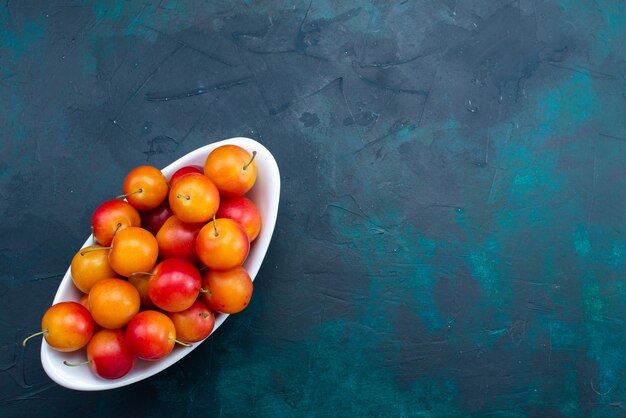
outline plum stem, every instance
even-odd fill
[[[193,345],[189,343],[184,342],[174,338],[173,340],[174,342],[184,346],[187,347],[192,347]]]
[[[135,277],[139,275],[143,275],[154,276],[157,274],[149,272],[144,272],[138,271],[140,272],[134,272],[130,274],[131,277]]]
[[[215,234],[214,232],[215,237],[218,237],[219,235],[218,231],[216,227],[216,216],[214,212],[213,217],[213,223]]]
[[[122,226],[122,224],[118,222],[116,226],[116,228],[113,233],[113,236],[115,236],[118,231],[119,231]]]
[[[199,315],[200,316],[205,319],[211,315],[205,312],[200,312]]]
[[[253,151],[252,156],[252,157],[248,163],[247,163],[243,166],[243,170],[246,170],[248,166],[252,163],[256,155],[256,151]]]
[[[111,247],[100,247],[96,248],[94,247],[90,247],[92,248],[85,249],[80,252],[81,256],[83,256],[87,253],[95,251],[105,250],[109,250],[113,248]]]
[[[119,195],[115,197],[117,199],[124,198],[131,195],[139,193],[143,193],[143,189],[141,188],[138,189],[132,192],[124,194]]]
[[[64,365],[72,367],[88,365],[91,364],[91,360],[79,363],[71,363],[66,360],[62,363],[64,363]]]
[[[48,333],[48,330],[46,329],[39,332],[33,334],[24,339],[22,343],[22,346],[25,347],[27,342],[34,337]]]
[[[202,293],[210,293],[210,289],[207,289],[201,288],[199,292]]]

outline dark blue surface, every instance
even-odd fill
[[[109,416],[113,414],[193,416],[623,416],[626,409],[625,355],[626,259],[626,8],[621,1],[391,1],[387,2],[127,1],[39,2],[7,0],[0,8],[0,265],[1,313],[0,402],[2,415]],[[24,349],[18,343],[39,324],[72,257],[87,236],[92,211],[103,200],[119,193],[122,179],[131,168],[146,163],[161,167],[201,145],[232,136],[250,136],[272,150],[281,170],[283,188],[277,228],[250,305],[177,366],[134,386],[103,393],[76,393],[54,385],[41,368],[37,343]]]

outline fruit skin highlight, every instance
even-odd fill
[[[108,329],[118,329],[123,327],[139,312],[140,306],[140,296],[136,288],[126,280],[112,278],[103,280],[95,284],[90,293],[88,301],[89,307],[89,311],[97,324]]]
[[[242,196],[252,188],[256,181],[257,173],[257,169],[254,160],[256,152],[251,155],[248,151],[241,147],[234,145],[223,145],[213,150],[208,156],[204,165],[204,174],[213,181],[219,190],[221,195],[225,197],[229,197]]]
[[[131,352],[126,341],[125,332],[119,329],[115,330],[104,329],[97,332],[92,338],[87,347],[87,353],[89,365],[94,374],[105,379],[117,379],[126,375],[133,368],[135,361],[135,357]]]
[[[194,165],[185,166],[177,170],[171,177],[169,181],[171,187],[182,177],[187,174],[193,173],[197,173],[204,174],[204,170],[202,166]]]
[[[142,228],[134,227],[130,227],[118,232],[113,239],[108,257],[110,266],[121,276],[128,277],[133,273],[150,271],[155,265],[158,255],[158,243],[155,237],[148,231]]]
[[[97,245],[96,245],[79,250],[74,256],[71,263],[71,274],[74,285],[83,293],[88,293],[95,284],[99,281],[108,278],[112,278],[118,275],[111,267],[108,260],[108,252],[104,247]]]
[[[141,226],[141,218],[139,212],[127,202],[120,200],[110,200],[104,202],[97,207],[92,216],[91,224],[94,236],[98,243],[104,246],[108,246],[112,241],[115,234],[121,230],[128,227],[137,227]]]
[[[156,235],[159,251],[159,256],[161,259],[176,258],[182,258],[197,264],[199,261],[196,251],[195,246],[197,236],[203,225],[201,224],[191,224],[180,221],[176,216],[170,216],[165,222]]]
[[[220,195],[218,190],[214,183],[208,178],[202,174],[196,173],[190,173],[180,178],[172,187],[169,194],[169,205],[175,216],[181,221],[187,223],[204,223],[211,219],[220,206]]]
[[[262,222],[259,211],[255,204],[248,198],[241,196],[242,197],[227,198],[223,199],[216,215],[217,218],[229,218],[234,220],[243,226],[249,238],[250,242],[253,242],[258,236],[261,230]]]
[[[185,310],[180,312],[171,312],[167,314],[175,325],[178,340],[188,342],[197,342],[202,340],[209,336],[214,328],[215,320],[215,315],[201,299],[197,299],[192,306]]]
[[[220,218],[206,224],[200,231],[196,240],[196,252],[202,263],[212,270],[229,270],[242,265],[248,256],[250,248],[250,243],[247,235],[242,226],[232,219],[224,218]]]
[[[148,283],[148,294],[153,303],[158,307],[169,312],[177,312],[182,311],[190,307],[198,297],[202,282],[202,277],[199,271],[193,264],[186,260],[178,258],[171,258],[163,261],[154,268],[153,275]]]
[[[125,197],[130,204],[137,209],[144,210],[148,210],[153,209],[160,205],[166,198],[169,190],[167,180],[160,170],[152,166],[143,165],[135,168],[128,173],[123,184],[123,195],[117,197]]]
[[[146,360],[157,360],[162,358],[169,354],[172,350],[176,341],[176,331],[173,322],[164,314],[160,312],[152,310],[147,310],[139,313],[130,321],[126,330],[126,338],[131,351],[139,358]]]
[[[31,335],[24,340],[22,344],[24,347],[28,340],[38,335],[42,335],[50,347],[61,352],[70,352],[78,350],[87,345],[93,334],[95,325],[90,313],[84,306],[77,302],[68,301],[66,302],[60,302],[50,307],[42,317],[41,326],[42,331]]]
[[[202,284],[204,292],[202,294],[203,299],[211,310],[224,313],[231,314],[238,313],[247,307],[251,298],[253,290],[253,283],[249,275],[245,269],[241,267],[237,267],[233,269],[225,271],[216,271],[208,270],[204,275]]]

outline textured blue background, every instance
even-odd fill
[[[0,7],[0,331],[0,415],[109,416],[113,414],[189,416],[625,416],[626,410],[625,308],[626,304],[626,7],[620,0],[502,1],[227,1],[5,1]],[[228,321],[215,335],[174,368],[127,388],[101,393],[72,392],[54,384],[41,369],[37,344],[23,349],[18,343],[38,326],[71,259],[87,235],[91,213],[102,200],[118,193],[125,173],[143,162],[159,167],[208,142],[239,135],[258,139],[274,153],[281,170],[283,188],[278,224],[249,309]]]

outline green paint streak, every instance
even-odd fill
[[[592,265],[594,256],[588,230],[581,226],[573,233],[574,249],[580,260],[582,281],[583,301],[585,308],[585,313],[588,318],[593,321],[602,321],[604,308],[603,307],[600,285],[597,279],[595,270]]]
[[[582,409],[580,403],[575,399],[580,399],[578,392],[577,377],[577,373],[574,371],[565,372],[564,383],[562,390],[562,395],[563,399],[568,399],[572,401],[565,403],[559,403],[559,411],[567,417],[576,417],[581,416],[581,411]]]
[[[334,19],[337,15],[342,13],[345,11],[342,7],[337,8],[332,0],[319,0],[312,3],[308,18],[309,21],[320,19],[324,19],[329,20]],[[377,13],[376,8],[372,8],[371,13]]]
[[[123,12],[124,2],[112,2],[105,0],[99,0],[93,4],[92,9],[94,13],[98,20],[107,19],[105,20],[114,21],[119,19]]]
[[[592,321],[603,321],[603,303],[599,285],[595,281],[595,275],[592,271],[587,271],[582,274],[583,278],[583,301],[585,309],[585,313],[587,318]]]
[[[45,30],[45,22],[43,17],[35,21],[26,21],[17,29],[8,25],[8,20],[5,16],[0,22],[0,51],[5,59],[8,54],[9,62],[18,60],[24,56],[27,52],[39,50],[37,44],[42,40]]]
[[[532,233],[542,235],[545,225],[559,224],[558,212],[546,209],[563,188],[562,172],[557,166],[558,152],[545,150],[544,145],[549,138],[560,133],[570,133],[581,126],[591,115],[591,108],[596,104],[588,76],[576,74],[539,97],[536,104],[529,115],[522,115],[522,120],[530,119],[539,122],[533,124],[521,123],[504,125],[490,129],[491,134],[502,137],[500,141],[492,141],[498,144],[507,145],[496,148],[497,165],[505,169],[498,172],[498,181],[489,192],[487,199],[494,203],[505,201],[509,210],[495,212],[496,232],[481,244],[473,243],[469,251],[469,260],[472,273],[478,278],[487,294],[509,296],[511,289],[504,289],[498,276],[506,271],[507,267],[498,261],[505,247],[518,236],[527,237]],[[472,230],[471,220],[459,219],[459,223],[469,234]]]
[[[158,38],[158,33],[145,27],[140,25],[146,19],[140,18],[136,20],[138,24],[132,25],[127,27],[124,32],[124,35],[129,36],[138,36],[152,43],[154,43]]]
[[[550,320],[547,324],[551,342],[552,350],[572,350],[579,349],[581,344],[580,335],[580,331],[576,329],[574,323],[568,323],[557,320]]]
[[[612,243],[611,249],[610,258],[611,265],[615,268],[619,270],[623,270],[626,266],[626,245],[620,242]]]
[[[436,282],[433,265],[437,249],[444,246],[445,242],[438,242],[428,239],[417,231],[414,225],[406,225],[394,238],[398,240],[401,249],[396,253],[395,262],[390,265],[386,263],[376,263],[376,267],[380,269],[384,276],[390,277],[397,276],[394,286],[395,297],[389,299],[406,301],[408,298],[414,301],[413,306],[415,313],[433,333],[437,332],[444,326],[444,321],[435,302],[434,289]]]
[[[373,300],[381,300],[387,302],[369,306],[364,320],[374,329],[385,329],[391,333],[390,322],[397,318],[398,301],[415,300],[412,304],[414,311],[431,331],[435,332],[443,326],[443,321],[435,304],[434,285],[432,262],[438,243],[427,239],[416,232],[411,224],[398,231],[388,231],[382,234],[371,231],[378,230],[376,226],[359,218],[348,222],[345,213],[336,213],[331,216],[332,227],[339,231],[348,240],[356,242],[355,248],[360,252],[362,260],[367,260],[367,270],[372,273],[368,295]],[[386,258],[384,263],[375,254],[389,253],[391,251],[394,255]]]
[[[469,266],[473,276],[477,278],[489,299],[487,306],[499,306],[498,312],[508,312],[513,296],[508,272],[517,267],[507,265],[502,258],[514,247],[517,255],[511,262],[520,263],[516,259],[524,256],[523,241],[532,246],[532,239],[560,240],[556,237],[552,238],[546,228],[568,231],[567,222],[589,208],[579,207],[577,199],[565,207],[555,207],[553,203],[563,200],[563,192],[572,188],[567,182],[567,173],[559,164],[560,152],[554,145],[555,136],[573,135],[592,120],[602,116],[602,104],[596,96],[590,77],[583,74],[574,74],[553,87],[533,94],[537,98],[534,105],[518,116],[518,121],[488,128],[493,147],[490,152],[498,171],[492,188],[485,191],[484,200],[494,207],[489,234],[481,238],[481,231],[472,222],[480,210],[465,202],[464,209],[470,216],[460,214],[456,221],[468,236],[475,237],[466,243]],[[595,256],[588,230],[582,227],[570,233],[573,249],[581,264],[581,290],[585,316],[592,323],[605,322],[606,307],[602,303],[602,289],[598,284],[590,258]],[[549,334],[555,352],[558,348],[577,350],[588,347],[581,344],[581,326],[552,320],[553,314],[536,313],[548,321],[537,323],[527,334],[529,346],[534,347]],[[608,385],[611,371],[623,370],[623,365],[602,354],[602,349],[607,350],[606,337],[584,325],[593,340],[603,341],[594,352],[593,358],[598,362],[605,389]],[[555,276],[563,271],[556,261],[562,256],[562,252],[548,252],[543,257],[527,261],[540,264],[541,279],[549,283],[558,281]],[[563,390],[567,399],[578,399],[577,374],[573,372]],[[580,404],[574,402],[559,407],[570,416],[580,415]],[[501,328],[495,328],[494,335],[476,337],[474,342],[497,341]],[[550,288],[552,296],[557,304],[562,291]],[[473,203],[477,200],[471,195],[465,195],[461,201]],[[614,255],[614,263],[620,263],[620,255]]]
[[[590,254],[592,250],[591,242],[589,236],[589,234],[586,228],[581,227],[573,233],[574,244],[574,248],[577,255],[582,256],[586,256]]]
[[[152,42],[156,41],[158,34],[155,30],[150,29],[147,27],[157,28],[162,27],[166,27],[171,13],[164,13],[163,10],[171,10],[176,13],[176,9],[170,9],[166,3],[160,3],[152,4],[147,7],[137,8],[137,4],[122,2],[110,2],[105,0],[99,1],[91,7],[98,21],[109,22],[112,27],[121,27],[120,34],[126,37],[136,36]],[[189,14],[182,14],[190,18],[194,15]],[[158,22],[155,16],[159,17]]]
[[[550,90],[547,94],[539,98],[535,107],[537,111],[535,120],[541,121],[536,138],[540,141],[551,135],[570,134],[582,126],[597,108],[599,104],[594,94],[589,76],[581,73],[574,73],[570,78],[558,84],[555,89]]]
[[[344,320],[325,321],[320,327],[318,342],[290,342],[288,349],[290,355],[276,356],[277,348],[257,347],[254,358],[243,357],[240,350],[229,351],[212,379],[216,386],[218,399],[241,399],[242,403],[228,407],[235,414],[249,410],[249,402],[253,402],[255,412],[273,416],[307,415],[306,407],[315,406],[315,411],[333,411],[330,415],[349,416],[379,416],[392,414],[396,416],[431,416],[433,411],[442,416],[458,416],[461,411],[454,401],[458,396],[458,389],[453,380],[434,376],[414,380],[401,387],[397,383],[396,373],[386,365],[385,360],[362,347],[378,347],[386,342],[386,334],[380,330],[348,323]],[[267,369],[267,363],[255,360],[264,356],[272,357],[272,369]],[[265,388],[263,397],[256,396],[259,387]],[[299,358],[300,362],[293,361]]]
[[[174,10],[169,7],[168,3],[164,3],[159,5],[154,4],[147,8],[131,22],[129,24],[124,31],[124,36],[139,36],[154,44],[158,37],[158,32],[149,28],[165,27],[159,25],[163,24],[167,25],[169,22],[169,17]],[[167,13],[158,13],[159,6],[169,11]],[[159,17],[157,23],[157,15]]]
[[[457,23],[453,14],[451,10],[444,9],[438,11],[436,16],[438,21],[445,23],[449,25],[457,25]]]
[[[496,275],[494,271],[496,263],[495,259],[498,257],[494,255],[490,255],[484,251],[477,251],[469,255],[470,259],[473,275],[479,279],[483,287],[490,296],[497,296],[499,293]]]
[[[593,34],[590,38],[593,42],[592,47],[586,48],[593,63],[613,55],[624,57],[624,48],[622,47],[624,38],[624,27],[626,27],[626,7],[623,2],[618,1],[591,2],[584,0],[560,0],[560,4],[565,13],[569,16],[569,21],[576,22],[581,27],[585,27],[588,34]]]

